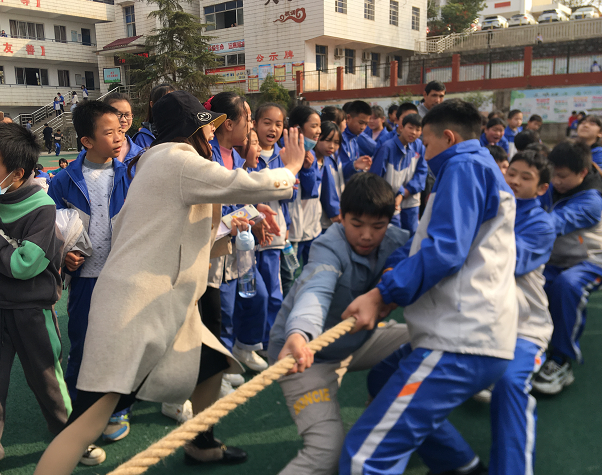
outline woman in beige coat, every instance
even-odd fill
[[[302,166],[304,157],[303,136],[293,129],[284,138],[286,147],[281,153],[285,168],[249,174],[242,169],[231,171],[210,160],[211,150],[208,141],[226,116],[205,110],[197,99],[182,90],[162,97],[152,108],[158,135],[151,149],[141,156],[125,203],[113,226],[112,249],[92,296],[88,330],[78,384],[78,396],[68,427],[57,436],[44,453],[35,471],[36,475],[70,475],[86,448],[102,433],[111,414],[139,399],[148,401],[182,403],[190,397],[195,413],[204,408],[206,396],[197,384],[201,360],[201,346],[207,346],[229,356],[227,351],[201,322],[197,304],[206,287],[210,254],[219,255],[218,248],[227,249],[229,242],[214,242],[221,214],[221,204],[254,203],[291,198],[296,175]]]

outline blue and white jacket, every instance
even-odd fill
[[[523,130],[523,127],[521,126],[515,131],[508,126],[506,126],[504,133],[505,140],[509,143],[514,143],[515,136]]]
[[[280,228],[280,236],[275,236],[271,244],[264,247],[260,246],[259,251],[267,249],[283,249],[288,225],[287,218],[289,215],[288,207],[289,203],[295,200],[297,195],[297,189],[293,193],[293,197],[289,200],[272,201],[267,203],[272,209],[278,213],[276,217],[277,224]],[[279,154],[281,148],[275,143],[273,152],[269,159],[266,160],[263,156],[259,157],[257,168],[249,169],[251,172],[256,171],[260,171],[266,168],[272,169],[281,168],[285,166],[281,159]]]
[[[515,226],[516,252],[517,256],[515,274],[519,308],[518,337],[531,341],[541,348],[547,348],[553,331],[553,325],[548,306],[548,299],[544,290],[545,278],[542,271],[550,257],[556,236],[552,216],[543,209],[538,198],[532,199],[517,199]]]
[[[420,138],[405,147],[397,136],[394,140],[387,141],[374,157],[370,171],[386,179],[396,194],[404,194],[407,189],[410,195],[402,200],[401,208],[405,209],[420,206],[420,193],[424,190],[428,173],[428,167],[424,157],[424,147]]]
[[[341,321],[341,314],[354,299],[373,288],[380,278],[383,267],[389,255],[408,240],[409,233],[391,225],[387,230],[383,240],[372,257],[359,255],[354,252],[346,239],[344,228],[340,223],[335,223],[321,236],[314,241],[310,250],[309,261],[284,300],[271,331],[268,352],[271,359],[276,360],[287,338],[293,333],[301,333],[309,342]],[[373,330],[345,335],[315,355],[315,362],[331,362],[343,360],[363,345],[372,334]]]
[[[553,218],[555,230],[557,236],[549,263],[558,267],[567,268],[574,266],[584,261],[602,267],[602,179],[593,166],[589,173],[579,186],[564,194],[559,194],[555,190],[551,190],[552,204],[548,208]]]
[[[134,143],[130,136],[125,136],[130,148],[125,158],[124,159],[123,164],[128,165],[131,160],[141,153],[145,151],[145,149]],[[78,159],[85,156],[87,152],[85,149],[82,149],[77,158]],[[132,175],[134,176],[135,166],[132,171]]]
[[[222,282],[229,282],[238,278],[238,273],[236,256],[236,252],[234,249],[232,254],[225,255],[210,259],[211,264],[208,275],[207,286],[215,288],[219,288]],[[222,166],[225,166],[223,160],[218,140],[214,138],[209,143],[212,149],[212,160],[218,163]],[[232,171],[243,167],[245,161],[234,148],[232,152],[233,166]],[[231,213],[245,205],[222,205],[222,216]]]
[[[144,122],[140,130],[134,135],[132,139],[135,144],[143,148],[149,148],[155,139],[155,135],[152,131],[152,124],[148,123],[149,122]]]
[[[77,211],[86,231],[89,232],[90,216],[91,212],[89,195],[82,169],[86,152],[84,149],[76,159],[67,166],[62,173],[56,175],[51,181],[47,194],[54,200],[57,209],[71,208]],[[131,181],[127,174],[127,165],[113,158],[114,178],[113,185],[109,199],[110,224],[112,228],[117,216],[124,204]],[[78,276],[79,270],[73,274]]]
[[[469,140],[453,146],[428,161],[436,180],[417,230],[411,242],[390,257],[387,267],[394,267],[391,271],[385,273],[378,287],[385,303],[393,302],[405,307],[404,314],[410,332],[412,347],[513,359],[517,333],[518,309],[514,274],[516,259],[514,227],[516,208],[515,199],[500,170],[488,151],[481,146],[478,140]]]
[[[360,157],[359,146],[357,142],[357,136],[350,132],[349,128],[346,128],[342,135],[342,142],[338,154],[339,161],[343,174],[345,182],[349,180],[355,173],[358,173],[354,166],[354,162]]]
[[[600,167],[602,167],[602,147],[599,142],[594,143],[591,148],[592,157],[592,161],[598,165]]]
[[[289,235],[290,242],[301,242],[313,240],[321,234],[322,228],[320,222],[322,214],[322,209],[319,197],[320,193],[322,178],[313,149],[311,153],[315,157],[311,167],[307,169],[302,167],[298,174],[299,184],[299,190],[293,202],[289,204],[289,214],[290,218]]]
[[[340,199],[342,191],[344,188],[344,181],[339,171],[339,167],[337,159],[333,156],[329,156],[323,158],[323,164],[321,169],[322,179],[322,183],[320,195],[320,199],[322,207],[322,212],[321,223],[322,229],[326,229],[332,225],[331,219],[340,214]]]
[[[358,143],[360,150],[360,155],[367,155],[373,157],[378,152],[385,142],[397,136],[395,132],[390,132],[385,128],[381,131],[376,140],[372,139],[372,129],[367,126],[363,133],[358,136]],[[365,142],[360,140],[362,134],[363,135],[370,139],[369,144],[375,143],[373,147],[366,147]]]
[[[503,136],[501,138],[495,145],[499,146],[504,149],[507,154],[509,154],[509,144],[507,139]],[[480,142],[483,147],[487,147],[490,143],[487,141],[485,133],[483,131],[480,138]]]

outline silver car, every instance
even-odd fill
[[[482,30],[485,30],[497,28],[508,28],[508,22],[506,18],[500,15],[496,15],[494,16],[489,16],[484,18],[482,25]]]
[[[568,17],[562,10],[558,9],[552,9],[546,10],[537,18],[539,23],[553,22],[562,21],[569,21]]]
[[[592,6],[587,7],[583,7],[579,8],[572,13],[569,20],[574,20],[589,19],[598,18],[600,17],[600,13],[598,9]]]

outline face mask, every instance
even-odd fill
[[[0,182],[0,195],[1,195],[5,194],[12,185],[14,183],[9,183],[11,184],[4,188],[1,188],[1,185],[14,173],[12,172],[8,174],[2,182]]]
[[[304,148],[306,152],[308,152],[314,149],[317,144],[317,141],[312,140],[304,136]]]

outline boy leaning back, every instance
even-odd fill
[[[590,148],[586,143],[567,140],[557,145],[548,155],[553,168],[550,212],[553,218],[557,238],[549,261],[544,272],[546,280],[545,288],[549,301],[549,307],[554,326],[548,359],[534,379],[532,384],[537,391],[548,394],[557,394],[574,381],[571,360],[583,361],[579,341],[585,326],[587,304],[590,294],[599,288],[602,280],[602,179],[598,171],[593,167]]]
[[[0,368],[0,438],[3,432],[6,413],[6,403],[11,369],[15,354],[19,356],[28,384],[34,393],[51,432],[56,434],[62,430],[71,411],[71,404],[64,380],[60,363],[62,350],[58,327],[52,307],[60,297],[61,278],[59,273],[63,243],[55,232],[56,211],[54,203],[33,180],[33,171],[38,158],[39,151],[34,135],[20,125],[0,123]],[[4,458],[4,449],[0,443],[0,460]]]
[[[305,344],[340,322],[340,314],[355,297],[374,287],[380,278],[386,260],[390,254],[407,241],[409,233],[389,225],[394,209],[394,193],[384,179],[372,174],[358,174],[349,181],[341,198],[341,222],[333,224],[324,234],[313,242],[307,264],[284,301],[271,332],[268,352],[271,363],[291,353],[298,361],[291,374],[279,380],[290,412],[304,441],[304,447],[298,454],[280,473],[294,475],[330,475],[335,474],[345,434],[337,400],[340,370],[348,364],[347,370],[364,370],[373,366],[408,340],[407,326],[391,322],[378,328],[344,336],[322,351],[313,357]],[[351,362],[345,361],[351,355]]]
[[[410,344],[400,348],[398,365],[368,408],[348,433],[343,447],[339,469],[340,475],[403,473],[411,454],[433,433],[455,431],[446,418],[453,409],[500,378],[513,358],[516,340],[518,311],[514,273],[516,254],[514,227],[516,207],[514,197],[503,176],[487,150],[479,144],[481,116],[473,105],[457,100],[449,100],[432,108],[423,119],[423,141],[426,148],[425,157],[436,180],[417,230],[411,242],[390,258],[392,270],[385,273],[376,288],[356,299],[343,314],[343,318],[357,317],[356,330],[373,328],[379,318],[386,316],[396,305],[405,306],[404,314],[410,333]],[[435,474],[455,468],[436,466],[440,455],[435,449],[426,453],[421,450],[421,456]]]

